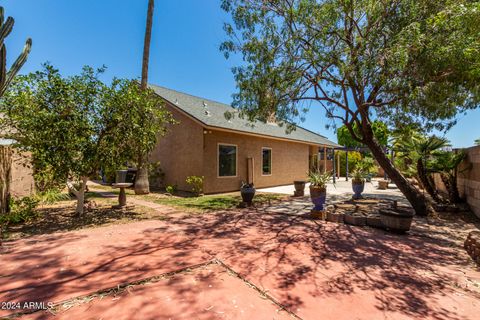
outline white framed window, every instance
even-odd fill
[[[237,177],[237,157],[238,159],[237,145],[221,143],[219,143],[217,149],[218,157],[217,155],[218,173],[218,177]]]
[[[267,147],[263,147],[262,150],[262,175],[267,176],[272,174],[272,149]]]

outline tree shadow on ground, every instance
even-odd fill
[[[416,318],[452,319],[456,320],[465,319],[462,311],[443,304],[443,299],[459,291],[468,299],[480,299],[478,293],[456,288],[460,276],[472,267],[466,254],[449,240],[408,235],[399,235],[368,229],[311,220],[306,217],[272,213],[263,208],[243,210],[229,210],[207,215],[177,215],[166,221],[150,221],[148,227],[134,229],[138,224],[116,226],[95,236],[95,229],[83,234],[75,233],[56,234],[14,241],[16,248],[0,256],[4,265],[9,267],[0,276],[0,300],[29,299],[48,301],[76,296],[118,284],[176,270],[204,262],[216,257],[261,289],[266,290],[283,305],[304,318],[314,318],[326,309],[322,303],[327,299],[332,303],[329,308],[342,308],[341,303],[345,297],[367,297],[373,311]],[[193,286],[178,288],[176,293],[190,303],[195,303],[202,288]],[[177,313],[188,312],[188,307],[181,307]],[[149,308],[149,301],[145,301],[145,308]],[[113,230],[119,231],[112,239]],[[462,300],[466,305],[471,300]]]
[[[68,231],[101,226],[112,224],[118,224],[151,219],[167,219],[167,217],[153,210],[148,211],[138,207],[131,206],[124,209],[112,209],[111,204],[103,202],[96,203],[93,199],[90,203],[95,205],[87,210],[81,215],[75,214],[75,207],[72,201],[63,201],[54,205],[36,208],[37,218],[27,222],[15,225],[10,225],[5,233],[7,239],[14,239],[22,237]]]
[[[471,268],[471,262],[462,249],[447,240],[392,234],[386,232],[310,220],[302,216],[271,214],[265,211],[245,211],[241,213],[226,212],[212,215],[200,222],[193,219],[176,219],[170,223],[183,226],[185,233],[199,240],[207,241],[204,245],[211,248],[216,241],[228,250],[219,250],[218,256],[246,278],[276,294],[282,304],[294,310],[307,307],[311,300],[305,299],[306,290],[311,297],[332,297],[365,293],[374,296],[376,309],[382,312],[392,312],[413,317],[429,317],[437,319],[462,319],[462,315],[443,307],[440,298],[454,293],[461,273],[450,271]],[[468,293],[472,297],[480,297],[478,293]]]

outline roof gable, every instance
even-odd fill
[[[252,122],[236,116],[228,120],[224,117],[226,112],[235,112],[234,108],[225,104],[211,100],[195,96],[158,86],[154,85],[149,85],[158,95],[200,122],[209,127],[214,127],[248,133],[304,142],[335,147],[340,146],[321,135],[298,126],[292,132],[287,133],[285,127],[272,123],[265,123],[260,121]]]

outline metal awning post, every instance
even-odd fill
[[[336,167],[335,154],[335,150],[336,149],[332,148],[333,158],[332,157],[333,165],[333,183],[337,182],[336,181]]]
[[[346,150],[346,181],[348,181],[349,172],[348,163],[348,150]]]

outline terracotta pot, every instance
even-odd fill
[[[378,182],[378,189],[383,190],[389,189],[388,188],[388,183],[390,183],[386,180],[381,180],[379,181]]]
[[[295,189],[294,196],[304,196],[305,182],[306,181],[294,181],[294,185]]]
[[[319,211],[324,210],[324,208],[326,200],[326,188],[323,188],[315,186],[310,186],[310,193],[311,199],[312,201],[315,206],[313,210]]]
[[[353,198],[354,199],[360,199],[362,198],[361,193],[364,191],[365,181],[360,181],[352,180],[352,189],[354,193]]]
[[[382,223],[385,228],[395,231],[400,232],[405,232],[410,230],[411,225],[413,218],[413,213],[405,210],[380,209],[379,211]]]

